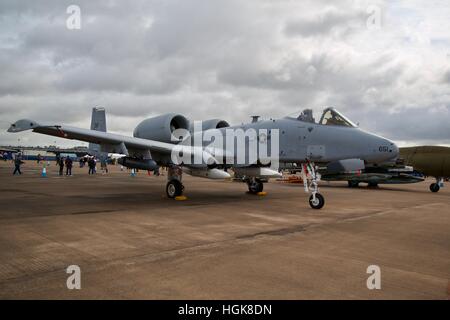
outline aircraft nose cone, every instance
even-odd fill
[[[386,154],[388,159],[386,160],[393,160],[398,158],[399,152],[398,146],[392,141],[387,139],[385,141],[385,145],[388,146],[387,150],[385,150],[389,152]]]
[[[397,145],[393,142],[391,142],[392,146],[391,144],[392,156],[396,158],[397,158],[399,154],[399,149]]]

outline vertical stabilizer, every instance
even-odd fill
[[[101,107],[94,107],[92,110],[91,125],[90,129],[93,130],[105,132],[107,131],[106,126],[106,116],[105,109]],[[101,150],[100,149],[100,145],[91,143],[90,142],[88,147],[91,152],[93,155],[97,155]]]
[[[91,126],[90,129],[93,130],[99,131],[106,132],[106,118],[105,109],[101,107],[94,107],[92,110]]]

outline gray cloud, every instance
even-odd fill
[[[321,35],[339,34],[341,35],[347,33],[352,28],[361,28],[365,25],[367,18],[366,12],[359,9],[352,11],[348,11],[345,7],[340,10],[334,7],[329,7],[315,15],[302,19],[297,19],[287,22],[285,26],[285,33],[289,36],[300,36],[311,37]]]
[[[65,27],[66,9],[74,1],[20,1],[4,0],[0,5],[0,144],[17,142],[17,135],[3,133],[8,123],[24,117],[88,127],[91,107],[100,105],[107,108],[110,131],[130,134],[137,123],[146,117],[166,112],[179,112],[193,119],[219,117],[234,123],[246,122],[253,113],[267,118],[284,116],[308,107],[320,111],[324,105],[335,105],[364,128],[406,143],[436,142],[450,145],[449,125],[450,85],[450,36],[441,30],[450,29],[449,6],[442,2],[426,5],[418,1],[363,1],[339,0],[330,5],[327,1],[254,0],[204,1],[199,0],[135,1],[131,4],[121,1],[75,1],[82,9],[82,30],[69,30]],[[366,28],[368,5],[378,5],[382,12],[382,29],[373,31]],[[39,144],[54,142],[53,138],[25,134],[22,141]]]

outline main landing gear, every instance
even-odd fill
[[[431,192],[436,193],[440,190],[440,188],[443,184],[443,178],[438,178],[436,182],[437,183],[432,183],[429,188]]]
[[[359,182],[351,180],[349,180],[348,183],[348,187],[351,188],[355,188],[359,187]]]
[[[309,199],[309,203],[312,209],[320,209],[324,206],[325,202],[324,198],[318,191],[318,181],[320,181],[320,174],[316,172],[316,168],[313,162],[310,162],[302,164],[302,176],[304,184],[305,192],[311,191],[311,195]]]
[[[182,183],[179,180],[173,179],[169,181],[168,182],[166,186],[166,192],[168,197],[170,198],[174,198],[182,195],[184,187]]]
[[[247,182],[248,186],[249,193],[253,194],[257,194],[263,191],[263,183],[261,180],[254,178],[253,178]]]
[[[170,198],[175,198],[182,195],[183,191],[184,191],[184,187],[181,181],[182,179],[182,171],[180,167],[178,166],[172,166],[168,168],[168,181],[166,187],[166,193],[169,199]]]

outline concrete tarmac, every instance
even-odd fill
[[[322,210],[310,210],[302,185],[273,182],[265,184],[266,197],[249,195],[245,183],[214,181],[184,176],[186,201],[169,200],[165,195],[166,176],[149,176],[144,171],[133,177],[112,165],[108,175],[87,176],[87,168],[79,169],[75,163],[74,176],[58,177],[56,164],[51,162],[46,179],[40,176],[40,168],[33,162],[25,163],[22,176],[12,176],[13,164],[0,161],[0,299],[53,299],[371,299],[448,299],[450,295],[450,183],[436,195],[427,189],[431,181],[416,184],[350,189],[343,183],[321,183],[321,191],[327,202]],[[68,290],[66,283],[68,276],[66,269],[70,264],[81,267],[81,290]],[[368,290],[366,283],[370,275],[366,272],[369,265],[378,265],[381,271],[381,290]]]

